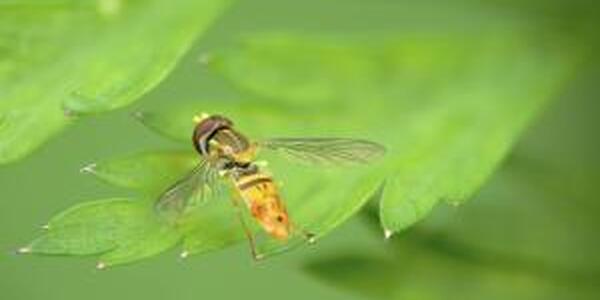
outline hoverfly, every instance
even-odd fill
[[[307,241],[312,242],[314,235],[295,226],[291,221],[273,178],[263,170],[256,160],[258,150],[271,150],[283,153],[297,160],[314,165],[341,165],[347,163],[367,163],[384,154],[384,146],[365,140],[342,138],[278,138],[252,142],[245,136],[236,130],[232,121],[222,115],[204,115],[193,119],[197,123],[192,136],[192,142],[201,159],[198,165],[186,176],[170,187],[155,203],[155,208],[160,215],[180,216],[191,204],[192,200],[202,203],[207,201],[213,190],[217,189],[218,182],[224,180],[229,181],[236,196],[231,200],[238,211],[238,216],[249,242],[253,258],[259,259],[253,234],[239,213],[239,208],[248,209],[251,216],[265,233],[276,240],[286,242],[294,231],[299,230]]]

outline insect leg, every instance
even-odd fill
[[[240,207],[240,201],[239,197],[236,196],[232,197],[232,202],[245,234],[248,240],[251,252],[253,259],[257,261],[261,259],[263,257],[257,253],[257,250],[255,240],[252,232],[246,223],[243,214],[242,210],[241,212],[242,207]]]
[[[316,234],[312,233],[313,232],[308,231],[302,227],[294,224],[292,224],[292,228],[295,230],[299,230],[302,235],[302,236],[306,241],[309,244],[314,244],[316,241]]]
[[[303,236],[308,243],[308,244],[312,244],[316,243],[316,236],[314,233],[304,230],[306,229],[301,229]]]

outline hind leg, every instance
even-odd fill
[[[232,197],[232,203],[236,212],[238,218],[246,236],[249,243],[250,250],[252,255],[253,259],[257,261],[263,258],[258,254],[255,239],[253,233],[248,224],[246,223],[240,202],[242,200],[237,197]]]

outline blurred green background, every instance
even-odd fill
[[[24,160],[0,168],[0,250],[0,285],[5,299],[242,299],[346,299],[368,297],[410,299],[597,299],[600,282],[600,243],[596,232],[600,229],[597,183],[600,178],[597,134],[599,109],[597,83],[599,66],[597,29],[599,6],[590,1],[418,1],[359,0],[289,1],[258,0],[237,2],[217,21],[167,79],[131,107],[111,113],[83,119]],[[385,243],[379,229],[373,229],[373,214],[366,212],[341,226],[313,247],[298,250],[259,264],[251,262],[245,243],[226,250],[179,261],[175,251],[139,263],[102,272],[94,270],[95,259],[51,257],[23,257],[11,254],[38,233],[38,226],[53,215],[77,203],[122,194],[121,190],[102,184],[77,172],[85,164],[145,149],[167,149],[178,145],[156,136],[131,119],[131,113],[140,109],[160,109],[208,98],[223,99],[232,95],[229,83],[205,70],[198,60],[203,54],[249,33],[260,31],[377,35],[399,32],[448,32],[475,31],[479,28],[513,26],[513,24],[542,33],[541,39],[564,37],[581,50],[581,67],[525,135],[501,168],[474,199],[460,207],[440,207],[425,221]],[[430,89],[443,88],[443,82],[432,82]]]

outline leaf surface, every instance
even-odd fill
[[[545,103],[557,95],[573,70],[576,60],[574,51],[564,48],[531,41],[524,35],[499,33],[482,36],[474,35],[451,36],[427,34],[362,42],[346,38],[328,39],[300,36],[265,35],[249,38],[238,48],[215,55],[213,68],[230,80],[232,84],[267,101],[289,106],[290,113],[284,125],[277,124],[267,116],[259,117],[251,123],[260,134],[270,126],[277,135],[280,128],[289,128],[286,134],[337,135],[341,134],[372,138],[389,148],[384,163],[371,175],[387,181],[380,207],[383,229],[397,233],[424,218],[441,199],[456,205],[466,200],[479,188],[509,151],[523,130]],[[244,111],[231,111],[234,118],[244,120]]]
[[[74,121],[75,116],[112,110],[128,105],[157,85],[174,67],[176,63],[190,47],[195,38],[219,15],[229,1],[225,0],[194,1],[190,0],[162,1],[120,1],[102,0],[98,1],[44,0],[0,3],[0,103],[0,164],[15,161],[25,156]]]
[[[160,221],[148,206],[140,205],[142,201],[123,198],[116,198],[85,203],[75,206],[56,216],[49,223],[41,236],[26,247],[20,250],[25,253],[63,255],[89,255],[100,254],[99,268],[131,262],[152,256],[174,246],[182,238],[176,230]]]
[[[240,98],[217,101],[195,101],[176,107],[142,111],[137,116],[145,125],[161,134],[186,143],[191,158],[193,154],[190,136],[194,127],[193,116],[202,112],[222,114],[232,119],[239,130],[253,140],[275,137],[343,137],[367,139],[383,144],[387,149],[386,156],[372,165],[348,168],[327,167],[313,168],[295,164],[269,151],[260,151],[260,159],[270,163],[265,169],[277,182],[294,224],[321,238],[356,213],[385,184],[380,207],[383,227],[390,231],[402,230],[424,218],[441,199],[457,204],[469,198],[493,171],[540,108],[556,95],[572,70],[575,62],[574,54],[559,46],[533,42],[523,35],[500,33],[481,36],[462,36],[460,42],[449,36],[434,34],[370,40],[368,44],[361,38],[312,37],[288,35],[256,35],[241,46],[215,52],[212,68],[222,74],[242,91]],[[228,195],[178,221],[176,230],[183,236],[184,253],[200,253],[221,248],[242,239],[244,234],[229,202],[232,196]],[[176,159],[180,154],[163,153],[135,156],[97,166],[98,175],[106,182],[139,190],[160,190],[166,187],[166,182],[185,174],[184,167],[189,167],[187,158]],[[269,244],[266,251],[271,254],[286,250],[291,245]]]
[[[562,299],[566,298],[593,299],[597,298],[600,260],[596,254],[600,246],[596,236],[600,223],[597,217],[600,207],[594,197],[598,190],[597,182],[599,178],[597,152],[600,145],[589,130],[598,126],[595,82],[591,78],[585,86],[578,85],[575,92],[567,93],[525,137],[507,161],[474,199],[460,208],[444,207],[437,210],[424,221],[382,246],[388,250],[385,264],[364,253],[334,256],[313,261],[306,266],[307,271],[328,283],[359,294],[370,294],[373,288],[356,284],[357,278],[367,278],[390,287],[386,295],[374,295],[389,299],[423,298],[428,299],[445,299],[449,294],[462,299]],[[366,217],[375,234],[379,237],[377,211],[372,209]],[[335,272],[341,268],[362,270],[362,274],[354,276],[349,272]],[[595,71],[584,76],[594,78]]]

